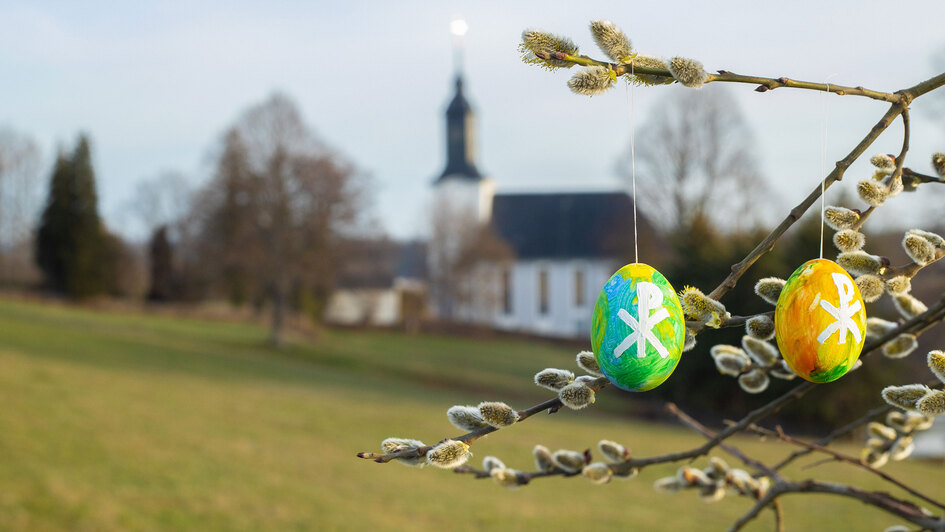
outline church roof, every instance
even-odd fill
[[[494,197],[492,209],[492,225],[497,234],[511,246],[519,259],[611,258],[630,256],[627,252],[632,250],[633,224],[632,199],[624,192],[601,192],[579,193],[545,193],[499,194]],[[645,217],[638,216],[639,230],[641,237],[654,231]]]

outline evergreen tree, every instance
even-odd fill
[[[147,296],[150,301],[167,301],[171,299],[173,294],[173,262],[172,249],[167,235],[168,229],[166,225],[161,225],[153,234],[150,243],[150,269],[151,275],[150,288]]]
[[[81,135],[71,158],[62,154],[58,157],[50,184],[49,195],[37,236],[37,262],[43,272],[48,287],[73,297],[85,297],[101,293],[107,288],[107,279],[105,233],[97,208],[97,196],[88,137]]]

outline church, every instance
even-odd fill
[[[432,183],[434,210],[448,211],[452,225],[442,216],[434,215],[428,251],[428,263],[431,279],[431,305],[438,318],[504,330],[566,338],[588,336],[593,309],[602,286],[619,267],[633,260],[633,205],[631,197],[624,191],[600,192],[566,192],[504,193],[494,180],[484,175],[477,166],[475,113],[464,91],[463,76],[458,74],[455,81],[455,92],[446,110],[446,165]],[[458,260],[462,238],[457,231],[468,231],[472,225],[487,232],[506,245],[511,255],[501,260],[480,257],[475,266],[456,276],[440,276],[449,284],[463,288],[468,297],[447,297],[445,289],[437,289],[437,272],[447,271],[449,262]],[[651,224],[639,214],[638,227],[641,249],[653,249],[657,238]],[[447,228],[455,225],[453,234]]]

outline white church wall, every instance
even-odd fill
[[[557,337],[581,337],[589,335],[594,304],[601,289],[617,266],[615,261],[607,259],[572,259],[568,260],[535,260],[515,262],[511,269],[511,312],[504,312],[501,296],[495,309],[493,325],[500,329],[526,332]],[[548,282],[548,307],[546,313],[541,310],[541,273],[546,271]],[[582,272],[584,288],[582,302],[578,302],[576,296],[577,271]]]

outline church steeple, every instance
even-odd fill
[[[448,177],[452,177],[477,181],[483,179],[475,164],[475,127],[473,110],[463,94],[463,83],[462,76],[458,74],[456,78],[456,92],[446,111],[447,126],[446,130],[447,158],[446,167],[438,178],[437,183]]]

